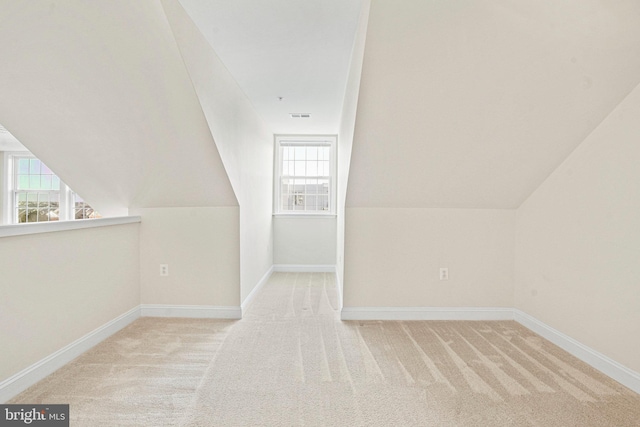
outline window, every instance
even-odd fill
[[[7,223],[29,223],[76,219],[97,218],[101,216],[97,213],[66,185],[42,162],[30,154],[22,153],[18,154],[8,154],[6,165],[7,193],[5,200],[7,204]]]
[[[336,138],[323,136],[314,137],[276,136],[276,154],[275,213],[290,214],[335,214],[335,152]]]

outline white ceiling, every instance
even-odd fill
[[[324,0],[320,1],[276,0],[263,1],[249,0],[179,0],[182,5],[229,70],[261,116],[275,134],[288,134],[337,133],[341,114],[349,63],[362,0]],[[288,113],[311,113],[310,119],[291,119]]]

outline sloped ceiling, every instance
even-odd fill
[[[373,0],[371,6],[348,187],[347,206],[380,207],[475,208],[517,208],[640,81],[640,1],[544,0],[529,2],[508,0],[438,1],[392,1]]]
[[[264,119],[275,133],[288,134],[336,134],[338,130],[351,53],[362,0],[237,0],[227,1],[195,0],[179,0],[189,15],[250,99],[259,115]],[[311,113],[311,119],[292,119],[288,113]]]
[[[129,207],[199,206],[236,206],[237,201],[159,0],[138,1],[116,0],[87,2],[82,0],[61,2],[0,0],[0,122],[21,142],[50,167],[77,192],[104,214],[124,214]]]

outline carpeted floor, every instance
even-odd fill
[[[71,426],[320,426],[640,426],[640,396],[611,380],[515,322],[425,322],[339,321],[333,275],[320,273],[275,273],[256,297],[242,321],[142,318],[20,395],[10,403],[70,403]]]

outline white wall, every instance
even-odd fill
[[[123,225],[0,238],[0,341],[2,348],[0,355],[0,382],[56,351],[140,304],[138,223]]]
[[[330,217],[323,218],[319,217],[286,216],[275,216],[274,221],[274,265],[336,265],[336,217]]]
[[[162,0],[163,6],[209,127],[240,206],[240,269],[241,299],[245,299],[272,265],[273,257],[272,201],[273,163],[273,135],[258,115],[234,79],[177,0]]]
[[[352,52],[343,105],[337,144],[337,198],[336,247],[336,271],[340,295],[343,295],[344,269],[344,246],[345,224],[345,207],[349,173],[359,95],[360,84],[370,5],[370,0],[363,0]]]
[[[51,168],[66,183],[105,216],[126,215],[129,207],[196,206],[234,206],[237,202],[160,0],[134,2],[118,0],[92,2],[71,0],[57,3],[1,1],[2,23],[0,30],[0,122],[24,145]]]
[[[0,151],[0,225],[6,223],[5,214],[5,210],[4,204],[6,196],[5,193],[5,169],[4,171],[5,163],[5,153],[2,151]]]
[[[640,145],[638,139],[640,132],[640,87],[636,88],[530,197],[517,211],[516,263],[515,268],[515,303],[517,308],[635,371],[640,372],[640,200]]]
[[[591,0],[540,0],[529,2],[483,0],[465,1],[398,1],[372,0],[370,9],[350,170],[347,206],[364,207],[471,208],[516,209],[640,81],[640,24],[640,2],[633,0],[606,2]]]
[[[346,213],[344,307],[513,307],[513,270],[515,211],[509,210],[376,208],[347,208]],[[450,278],[446,281],[439,281],[439,267],[448,267]]]
[[[140,233],[140,279],[141,301],[144,304],[228,306],[237,308],[240,304],[239,223],[239,209],[235,207],[221,208],[152,208],[133,210],[134,214],[141,216]],[[169,276],[163,277],[159,275],[159,264],[169,264]]]

